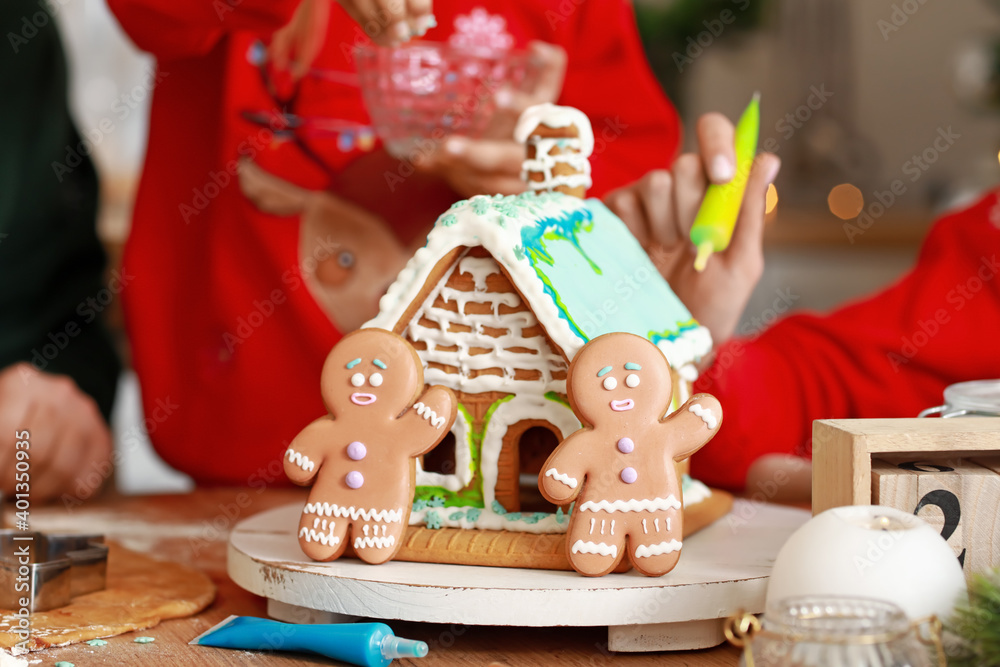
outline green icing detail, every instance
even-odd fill
[[[387,365],[385,363],[378,359],[374,359],[373,362],[374,365],[383,370],[387,369]]]
[[[564,396],[554,391],[549,391],[544,394],[544,397],[548,400],[556,402],[561,404],[568,408],[571,408],[568,399]]]
[[[480,196],[471,200],[473,211],[478,215],[484,215],[490,208],[492,202],[489,197]]]
[[[465,516],[465,512],[461,511],[456,511],[448,516],[449,520],[454,521],[458,521],[462,520]]]
[[[147,644],[155,642],[155,638],[146,636],[141,636],[143,637],[138,637],[134,639],[134,643],[143,644]]]
[[[566,320],[575,334],[586,342],[587,337],[573,319],[551,280],[545,273],[543,265],[554,266],[554,259],[547,249],[546,241],[567,240],[588,263],[596,275],[603,275],[602,270],[584,251],[579,240],[579,234],[590,231],[593,227],[593,214],[588,208],[581,208],[563,213],[559,216],[540,219],[533,225],[526,225],[521,231],[521,241],[531,261],[532,266],[544,286],[544,291],[550,295],[558,308],[560,317]]]
[[[427,505],[429,507],[439,508],[445,506],[445,499],[438,495],[434,495],[428,500]]]
[[[527,256],[523,246],[519,245],[516,245],[513,250],[516,258],[520,261],[524,261]]]
[[[482,510],[479,508],[470,508],[466,510],[466,515],[467,519],[471,522],[476,522],[481,514]]]
[[[505,201],[497,204],[496,209],[505,216],[514,218],[520,215],[520,211],[516,205],[513,202]]]
[[[443,226],[452,226],[457,223],[457,217],[451,213],[447,213],[440,218],[440,221]]]
[[[602,377],[613,370],[611,366],[606,366],[601,369],[597,372],[597,377]]]
[[[361,363],[362,359],[361,358],[357,358],[351,361],[350,361],[346,364],[346,368],[349,370],[354,368],[356,366]]]
[[[627,370],[641,370],[641,365],[637,363],[631,362],[627,362],[624,367]]]
[[[677,323],[677,329],[673,331],[669,330],[664,330],[660,332],[650,331],[647,334],[647,338],[655,344],[663,340],[673,341],[681,337],[685,332],[699,328],[699,324],[694,318],[686,321]]]
[[[469,200],[459,200],[454,203],[450,206],[449,210],[454,210],[467,204]]]
[[[507,510],[503,506],[498,500],[494,500],[491,505],[492,511],[496,514],[502,516],[507,514]]]
[[[55,667],[75,667],[75,663],[70,662],[66,661],[59,661],[55,663]]]
[[[428,529],[440,529],[442,525],[442,521],[440,516],[435,510],[429,510],[425,516],[425,524]]]
[[[107,645],[108,641],[101,639],[93,639],[86,642],[88,645],[96,647],[103,646]]]

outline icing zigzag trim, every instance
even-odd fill
[[[638,500],[632,499],[627,501],[618,499],[613,502],[605,500],[584,502],[580,507],[579,511],[602,511],[611,513],[616,512],[651,512],[668,510],[672,509],[677,510],[681,509],[681,504],[673,494],[665,498],[659,498]]]
[[[418,402],[413,405],[413,409],[422,417],[427,420],[436,428],[441,428],[444,424],[446,420],[444,416],[437,415],[435,411],[421,402]]]
[[[545,472],[545,476],[550,477],[565,484],[571,488],[576,488],[578,484],[578,480],[564,473],[559,473],[555,468],[551,468]]]
[[[354,549],[371,547],[378,548],[385,548],[394,546],[395,542],[395,535],[390,535],[386,537],[371,537],[367,536],[363,537],[356,537],[354,541]]]
[[[700,417],[710,430],[714,430],[718,425],[718,419],[710,408],[704,407],[696,403],[689,406],[689,411]]]
[[[672,539],[668,542],[662,542],[650,545],[641,545],[637,547],[634,553],[635,557],[639,558],[655,556],[671,553],[675,551],[680,551],[682,547],[682,543],[676,539]]]
[[[286,452],[286,457],[292,462],[297,465],[306,472],[311,472],[315,467],[315,463],[305,455],[290,448],[288,448]]]
[[[380,521],[388,523],[402,522],[402,510],[368,509],[341,506],[334,503],[324,503],[307,503],[303,510],[303,514],[316,514],[320,516],[328,516],[347,518],[354,520],[361,518],[367,521]]]
[[[605,556],[617,557],[618,549],[616,545],[604,543],[597,543],[590,541],[577,540],[573,545],[571,551],[573,553],[597,554]]]
[[[299,538],[305,538],[306,542],[311,542],[315,541],[327,546],[337,546],[340,542],[340,537],[330,535],[330,534],[302,527],[299,533]]]

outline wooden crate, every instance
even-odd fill
[[[882,504],[920,516],[940,529],[942,535],[954,549],[968,575],[1000,564],[1000,418],[821,420],[813,423],[813,513],[817,514],[833,507],[849,505]]]

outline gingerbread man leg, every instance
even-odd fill
[[[577,571],[587,576],[600,576],[611,571],[624,555],[625,541],[627,527],[623,525],[621,515],[617,513],[598,511],[582,511],[574,517],[567,535],[570,562]]]
[[[381,509],[361,510],[358,515],[358,519],[352,523],[351,534],[351,543],[359,558],[371,564],[378,564],[390,560],[396,552],[399,543],[404,537],[405,527],[402,522],[404,513],[401,505],[394,509]]]
[[[339,515],[339,504],[320,501],[311,496],[305,507],[299,523],[298,534],[299,543],[304,553],[311,558],[318,561],[328,561],[339,557],[346,547],[346,537],[350,520]]]
[[[651,576],[659,576],[668,572],[674,568],[680,557],[682,542],[682,534],[679,510],[663,510],[665,511],[629,513],[629,555],[635,568],[644,574]]]

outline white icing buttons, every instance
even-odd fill
[[[614,377],[610,375],[604,379],[603,384],[604,389],[609,390],[614,390],[617,386],[617,381]]]
[[[629,484],[634,483],[637,479],[637,471],[632,467],[627,467],[622,470],[620,476],[623,482]]]
[[[360,387],[364,385],[365,380],[365,376],[361,373],[355,373],[351,376],[350,383],[355,387]]]
[[[364,479],[362,474],[357,471],[352,471],[347,474],[346,478],[346,482],[349,487],[353,489],[357,489],[362,487],[364,483]]]
[[[625,380],[625,384],[630,388],[637,387],[640,383],[640,377],[636,374],[629,374]]]
[[[382,385],[383,381],[383,377],[380,373],[376,372],[369,377],[369,383],[374,387],[378,387]]]
[[[617,447],[619,451],[626,454],[631,453],[634,449],[634,444],[633,440],[627,437],[622,437],[617,443]]]
[[[347,448],[347,455],[353,460],[357,461],[365,458],[367,453],[366,446],[362,443],[358,441],[354,441],[349,444]]]

